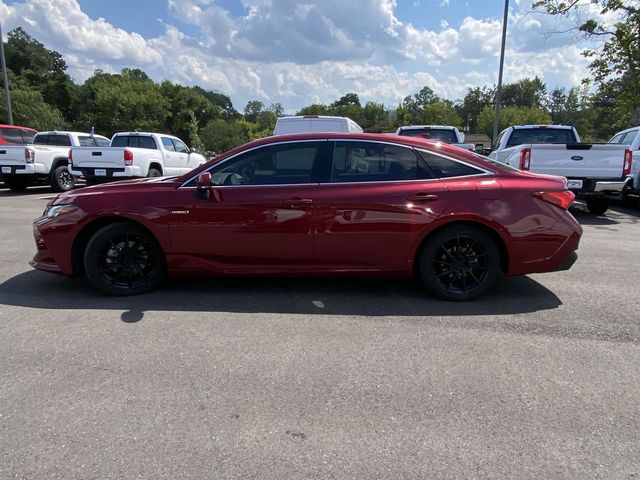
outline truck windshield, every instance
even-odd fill
[[[457,138],[454,131],[449,129],[419,128],[414,129],[402,129],[398,135],[404,136],[417,137],[444,142],[449,144],[453,143],[457,143]]]
[[[507,143],[507,147],[528,144],[570,144],[577,143],[577,140],[572,129],[544,128],[519,128],[513,130]]]

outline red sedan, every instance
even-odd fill
[[[500,274],[515,275],[568,269],[575,261],[582,228],[567,210],[574,198],[564,178],[523,173],[458,148],[418,139],[372,134],[307,134],[266,138],[245,144],[180,177],[142,179],[97,186],[63,193],[47,206],[43,216],[34,221],[34,234],[38,250],[31,264],[38,269],[70,276],[85,275],[99,291],[117,295],[137,294],[157,288],[167,275],[235,274],[360,274],[390,277],[418,277],[432,293],[451,300],[468,300],[488,290]]]

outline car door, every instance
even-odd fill
[[[432,177],[427,166],[412,148],[378,141],[363,141],[337,140],[334,144],[330,181],[320,185],[315,202],[317,212],[315,254],[318,270],[352,269],[371,270],[405,270],[411,260],[411,254],[432,222],[444,211],[448,203],[448,192],[443,182]]]
[[[164,175],[172,175],[186,173],[180,169],[180,160],[179,155],[176,151],[173,141],[170,137],[162,136],[161,139],[163,151]]]
[[[171,202],[169,223],[172,251],[186,262],[194,270],[210,269],[220,271],[282,271],[313,270],[313,244],[314,203],[319,186],[315,180],[316,170],[328,156],[328,142],[315,140],[280,143],[259,147],[222,161],[209,169],[215,186],[213,194],[207,199],[196,198],[195,178],[191,180],[175,191]]]
[[[190,149],[181,141],[173,137],[173,141],[177,157],[177,165],[180,170],[180,173],[185,173],[191,169],[192,167],[189,166],[189,161]]]

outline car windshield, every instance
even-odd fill
[[[405,136],[424,138],[432,140],[444,142],[449,144],[458,142],[454,130],[448,129],[420,128],[412,128],[410,129],[402,129],[398,135]]]
[[[518,128],[513,130],[506,147],[508,147],[526,144],[566,144],[577,143],[577,140],[572,129],[566,129],[539,127],[533,128]]]

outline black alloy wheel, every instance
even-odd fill
[[[86,273],[91,283],[100,291],[114,295],[133,295],[146,292],[157,288],[166,277],[166,268],[164,255],[157,241],[144,229],[136,225],[127,223],[116,223],[107,226],[96,232],[87,244],[84,260]]]
[[[150,168],[148,171],[147,177],[158,177],[162,176],[162,174],[159,169],[154,168]]]
[[[420,258],[420,272],[421,278],[426,287],[433,293],[448,300],[469,300],[486,292],[494,283],[500,272],[500,256],[494,241],[480,229],[464,226],[453,226],[436,233],[427,243]]]
[[[72,190],[75,186],[75,180],[74,176],[70,173],[67,166],[58,166],[52,173],[51,180],[51,184],[52,188],[56,191],[61,192]]]

